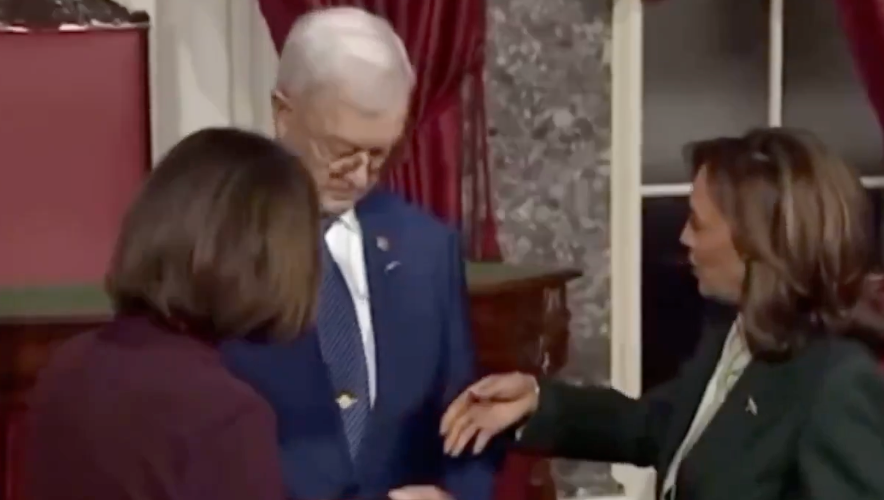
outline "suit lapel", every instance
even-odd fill
[[[402,264],[402,252],[403,242],[400,238],[396,227],[384,213],[384,194],[375,190],[359,202],[356,213],[363,234],[363,247],[370,300],[375,347],[375,359],[377,371],[376,386],[377,390],[375,404],[368,422],[359,460],[364,460],[368,451],[374,448],[371,441],[378,438],[376,430],[377,415],[384,411],[385,403],[396,394],[391,394],[397,372],[401,375],[402,371],[397,369],[396,360],[404,358],[399,351],[407,348],[407,344],[399,337],[403,334],[395,326],[396,282],[399,276],[399,268]]]
[[[703,462],[707,464],[718,459],[733,461],[734,453],[747,446],[758,432],[768,428],[771,421],[778,419],[784,410],[791,407],[796,380],[795,364],[789,363],[778,363],[756,360],[750,363],[727,397],[691,452],[694,457],[702,457]],[[703,470],[715,471],[715,467],[710,465]]]
[[[684,388],[679,387],[681,393],[677,397],[677,404],[672,419],[671,428],[658,469],[662,471],[667,470],[691,425],[704,393],[708,382],[713,375],[721,354],[728,334],[736,317],[735,309],[710,302],[704,303],[703,328],[700,342],[693,358],[683,369]],[[660,473],[657,478],[658,490],[662,485],[666,473]]]
[[[808,379],[813,377],[821,355],[825,355],[824,342],[814,342],[790,360],[778,361],[753,360],[730,392],[719,410],[686,458],[704,465],[696,469],[701,476],[696,479],[700,482],[721,485],[732,471],[732,464],[740,462],[740,454],[752,448],[754,441],[775,427],[775,423],[783,417],[786,412],[794,410],[809,384]]]

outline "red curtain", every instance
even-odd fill
[[[876,113],[879,122],[884,132],[884,0],[837,0],[838,7],[843,27],[857,66],[858,71],[862,78],[870,101]]]
[[[409,136],[399,161],[390,168],[386,184],[409,200],[461,229],[465,237],[468,255],[473,259],[496,260],[500,256],[490,193],[483,72],[486,31],[485,0],[258,0],[276,47],[280,49],[294,20],[301,14],[318,7],[347,5],[359,7],[388,19],[404,41],[417,74],[417,87],[413,98]]]

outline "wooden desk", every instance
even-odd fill
[[[566,283],[580,275],[578,271],[491,263],[472,263],[467,266],[468,282],[474,332],[480,367],[486,373],[518,370],[536,373],[555,373],[564,365],[567,355],[569,315],[566,298]],[[17,431],[26,408],[25,395],[40,368],[45,365],[54,347],[75,334],[101,326],[110,316],[109,302],[98,286],[71,286],[21,289],[0,289],[0,432],[0,500],[23,500],[17,492],[14,479],[17,475]],[[498,497],[515,500],[513,490],[522,498],[555,500],[555,492],[546,460],[514,458],[507,461],[512,472],[505,471]],[[531,491],[521,492],[529,486],[516,485],[517,480],[529,483]]]

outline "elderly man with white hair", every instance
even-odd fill
[[[264,396],[277,413],[281,461],[288,494],[296,499],[339,499],[490,500],[498,452],[463,458],[445,457],[439,431],[441,416],[451,401],[475,379],[474,351],[466,308],[463,263],[457,231],[376,185],[386,160],[404,133],[415,77],[407,53],[399,37],[386,20],[354,7],[337,7],[309,12],[295,21],[282,51],[277,86],[272,94],[276,134],[311,171],[319,190],[324,217],[323,274],[315,327],[288,346],[267,347],[240,341],[225,347],[225,357],[233,372]]]

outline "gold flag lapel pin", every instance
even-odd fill
[[[342,410],[346,410],[355,404],[357,399],[348,393],[341,393],[336,399],[337,404]]]
[[[748,401],[747,402],[746,411],[755,417],[758,413],[758,408],[756,403],[752,397],[749,397]]]

